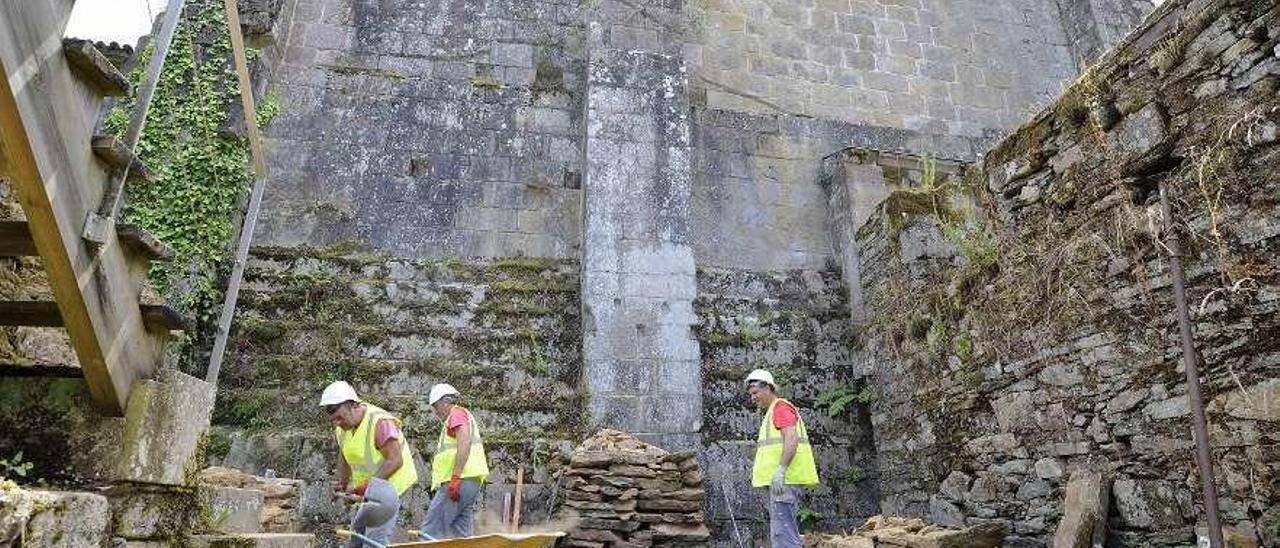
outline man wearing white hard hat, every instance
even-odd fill
[[[434,491],[421,531],[435,540],[468,537],[473,535],[475,505],[482,485],[490,474],[478,423],[469,411],[458,404],[459,393],[452,385],[442,383],[432,387],[427,398],[434,411],[443,421],[432,463],[431,487]]]
[[[320,403],[333,425],[338,446],[338,479],[331,484],[333,497],[359,504],[350,528],[377,542],[389,544],[394,537],[402,496],[418,479],[409,444],[402,431],[402,422],[386,411],[359,399],[354,389],[345,381],[335,381],[324,389]],[[361,547],[363,542],[352,539],[348,544],[349,548]]]
[[[769,489],[771,547],[776,548],[799,548],[804,545],[800,536],[797,517],[800,489],[818,485],[819,481],[813,454],[805,425],[795,405],[777,396],[777,385],[771,373],[757,368],[746,377],[747,392],[750,399],[764,414],[758,435],[752,474],[753,487]]]

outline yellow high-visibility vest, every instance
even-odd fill
[[[348,431],[340,427],[335,427],[335,436],[344,457],[351,470],[351,486],[358,486],[375,476],[385,458],[376,446],[376,425],[379,420],[390,419],[401,428],[400,451],[401,465],[387,480],[395,489],[401,495],[417,482],[418,478],[408,441],[404,437],[401,421],[386,411],[371,404],[363,403],[365,410],[361,422],[355,430]]]
[[[456,462],[458,441],[456,437],[448,435],[448,418],[446,417],[442,425],[441,432],[438,439],[436,452],[432,460],[432,490],[437,489],[439,485],[449,481]],[[474,417],[467,409],[458,406],[467,416],[471,442],[469,454],[461,474],[461,478],[477,478],[482,484],[490,474],[478,424]]]
[[[784,448],[783,443],[782,431],[773,426],[774,409],[785,400],[777,398],[770,406],[764,416],[758,435],[752,477],[753,487],[767,487],[771,484],[773,476],[781,463]],[[809,487],[818,485],[819,480],[813,453],[803,419],[798,417],[798,421],[795,427],[798,440],[796,451],[785,472],[785,484]]]

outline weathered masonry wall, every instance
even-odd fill
[[[586,140],[585,230],[582,279],[584,385],[591,395],[590,416],[595,423],[635,433],[667,449],[695,447],[701,425],[699,347],[690,327],[695,321],[692,306],[696,286],[690,215],[692,180],[688,98],[684,62],[678,51],[637,48],[624,1],[602,2],[591,25],[593,47],[589,65],[588,130]],[[668,32],[654,19],[651,32]],[[658,13],[680,14],[679,6]]]
[[[927,186],[935,187],[956,184],[967,165],[960,162],[864,149],[850,148],[824,158],[819,183],[825,192],[827,213],[825,221],[834,246],[834,253],[848,294],[849,310],[856,324],[865,321],[867,314],[861,278],[863,260],[856,244],[857,231],[882,207],[887,210],[886,219],[899,219],[903,213],[931,212],[938,207],[969,206],[973,204],[936,204],[925,201],[895,201],[885,204],[894,191]],[[908,255],[913,256],[930,252],[926,241],[910,241],[911,248],[903,248]],[[883,267],[885,263],[879,258],[868,258],[868,269],[873,271]],[[898,197],[911,195],[899,193]]]
[[[336,448],[327,421],[314,404],[324,386],[336,378],[350,381],[362,397],[402,417],[424,485],[440,424],[425,400],[431,385],[445,381],[457,387],[482,426],[493,474],[485,493],[485,511],[500,511],[502,494],[511,492],[517,464],[526,465],[526,514],[532,521],[545,518],[545,464],[552,450],[569,451],[584,432],[584,401],[578,389],[581,369],[577,263],[547,259],[504,259],[481,261],[395,259],[383,254],[365,254],[342,249],[257,248],[249,266],[220,387],[209,450],[212,462],[262,474],[266,469],[308,481],[303,513],[325,523],[340,523],[345,518],[323,492],[335,469]],[[426,507],[425,488],[422,484],[412,490],[406,508],[413,524],[420,523]]]
[[[701,24],[690,48],[690,63],[698,86],[705,88],[708,108],[764,113],[784,113],[870,125],[921,130],[932,133],[978,136],[1018,124],[1029,109],[1040,105],[1078,72],[1069,39],[1087,39],[1104,47],[1112,42],[1099,39],[1092,9],[1063,14],[1053,0],[983,0],[832,0],[804,3],[781,0],[699,0],[694,11]],[[1126,18],[1104,28],[1130,29],[1140,17],[1152,4],[1145,0],[1107,2],[1127,8],[1106,12],[1105,16]],[[1063,16],[1082,18],[1082,23],[1064,22]]]
[[[822,269],[832,257],[833,245],[826,223],[826,198],[819,182],[821,158],[849,146],[890,151],[928,153],[936,157],[972,160],[979,145],[972,139],[786,115],[760,114],[696,108],[692,128],[696,164],[692,209],[695,257],[699,265],[761,270]]]
[[[839,273],[828,270],[797,270],[758,272],[718,268],[699,268],[695,310],[699,319],[698,336],[702,350],[703,392],[703,444],[699,456],[708,487],[707,517],[720,539],[733,539],[733,521],[747,538],[765,539],[768,533],[766,498],[750,487],[749,476],[761,415],[745,395],[743,380],[751,369],[764,366],[774,373],[784,397],[792,398],[802,409],[823,483],[805,497],[805,507],[822,515],[819,525],[825,531],[852,528],[877,511],[875,454],[866,402],[875,396],[863,391],[862,366],[849,344],[854,334]],[[840,410],[816,404],[820,396],[839,394],[865,394]]]
[[[993,149],[960,189],[897,196],[947,204],[951,193],[976,195],[984,207],[976,225],[944,209],[886,218],[888,205],[857,234],[861,256],[878,258],[879,270],[862,269],[862,283],[869,309],[867,347],[875,356],[871,376],[880,396],[872,405],[883,511],[927,516],[943,525],[997,520],[1010,526],[1013,546],[1044,546],[1059,520],[1065,479],[1076,469],[1094,469],[1112,479],[1108,546],[1191,545],[1203,520],[1190,433],[1190,421],[1157,198],[1158,186],[1168,187],[1185,252],[1192,313],[1203,372],[1223,519],[1235,534],[1267,546],[1280,546],[1280,407],[1280,346],[1280,195],[1280,95],[1280,13],[1274,3],[1226,0],[1168,2],[1045,111]],[[927,253],[906,253],[918,241],[930,242]]]
[[[577,2],[508,3],[504,2],[293,0],[283,14],[286,30],[276,44],[282,52],[270,78],[283,108],[268,134],[271,178],[256,241],[265,245],[332,245],[356,239],[403,256],[497,256],[576,257],[579,243],[586,43],[584,20]]]

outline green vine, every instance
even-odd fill
[[[218,273],[227,259],[239,204],[249,187],[249,149],[247,141],[229,131],[228,108],[238,104],[239,87],[231,57],[231,49],[221,3],[207,1],[193,2],[173,39],[137,150],[154,174],[154,181],[130,186],[124,212],[126,222],[138,225],[174,249],[175,257],[171,262],[154,264],[150,273],[150,282],[176,305],[206,325],[217,315],[221,293],[217,286]],[[106,130],[120,136],[126,131],[135,100],[127,99],[109,113],[104,123]],[[279,110],[279,100],[268,96],[259,109],[260,124],[266,124]],[[148,47],[130,78],[136,90],[140,83],[152,50]]]

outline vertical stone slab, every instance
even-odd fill
[[[631,17],[640,6],[605,0],[593,16],[588,80],[584,249],[582,274],[584,382],[591,394],[590,414],[594,423],[636,433],[660,445],[688,447],[697,443],[701,424],[700,350],[690,327],[696,320],[691,306],[696,292],[695,265],[690,241],[692,173],[690,162],[689,104],[684,60],[678,51],[662,51],[672,41],[657,39],[669,30],[660,23],[662,17]],[[680,8],[657,2],[641,2],[650,13],[678,14]]]
[[[154,380],[139,381],[131,392],[125,420],[121,457],[117,470],[117,481],[175,486],[184,486],[193,482],[202,439],[208,429],[215,397],[215,387],[203,381],[171,369],[166,369]]]

